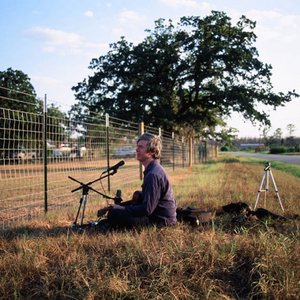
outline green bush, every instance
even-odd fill
[[[283,153],[287,152],[287,148],[282,146],[274,146],[276,147],[271,147],[270,150],[270,154],[276,154]]]
[[[220,149],[220,151],[229,151],[229,148],[226,146],[222,146]]]
[[[292,153],[290,152],[295,152],[295,147],[288,147],[287,150],[287,152]]]

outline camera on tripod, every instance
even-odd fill
[[[261,191],[262,192],[266,193],[264,195],[265,205],[266,207],[266,197],[267,193],[269,190],[269,184],[270,178],[271,178],[275,192],[282,210],[283,212],[284,210],[284,208],[279,195],[278,189],[276,185],[274,177],[271,170],[271,164],[270,162],[266,162],[265,164],[263,177],[262,178],[259,189],[257,195],[254,207],[254,211],[256,209],[260,195]],[[264,188],[263,190],[263,186],[265,184]]]

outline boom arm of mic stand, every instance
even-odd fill
[[[112,170],[110,173],[103,175],[103,172],[100,177],[92,181],[85,184],[70,176],[68,176],[68,178],[80,184],[80,185],[82,185],[77,188],[71,191],[72,192],[74,192],[81,189],[86,186],[90,186],[90,185],[107,177],[110,176],[115,175],[113,174],[117,173],[117,170]],[[88,188],[92,189],[91,187]],[[93,190],[95,191],[94,188]]]
[[[114,200],[115,198],[116,197],[111,197],[104,194],[90,187],[88,188],[102,196],[103,197],[107,199]]]
[[[99,194],[105,198],[107,199],[114,200],[115,198],[116,197],[111,197],[104,194],[96,190],[91,187],[90,186],[90,185],[107,177],[110,176],[114,175],[117,171],[118,170],[112,170],[110,173],[106,174],[103,177],[103,174],[98,178],[97,179],[87,183],[88,184],[85,184],[70,176],[68,176],[68,178],[80,184],[81,185],[77,188],[76,188],[71,191],[72,192],[78,191],[78,190],[87,188]]]
[[[105,173],[106,171],[103,172],[100,177],[99,180],[101,180],[109,176],[112,176],[117,173],[117,169],[113,169],[115,170],[112,170],[106,174]]]
[[[93,181],[89,182],[85,184],[70,176],[68,176],[68,178],[80,184],[80,185],[82,185],[77,188],[71,191],[72,192],[74,192],[83,188],[84,187],[88,186],[94,183],[95,182],[100,180],[102,178],[99,178]],[[92,189],[90,186],[89,189]]]

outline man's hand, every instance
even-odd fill
[[[97,215],[99,217],[101,217],[105,215],[113,206],[114,205],[109,205],[105,207],[98,210]]]
[[[98,210],[97,215],[98,217],[102,217],[103,216],[110,210],[114,208],[124,209],[124,207],[116,204],[111,204]]]

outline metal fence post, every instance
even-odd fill
[[[111,167],[110,166],[110,161],[109,157],[110,152],[109,143],[109,114],[107,113],[105,114],[106,126],[106,148],[107,164],[107,168]],[[108,191],[110,192],[110,176],[107,176]]]
[[[43,122],[43,143],[44,153],[43,157],[44,173],[44,212],[47,213],[48,209],[48,184],[47,177],[48,179],[47,168],[47,161],[48,163],[47,154],[47,96],[45,93],[44,102]]]

